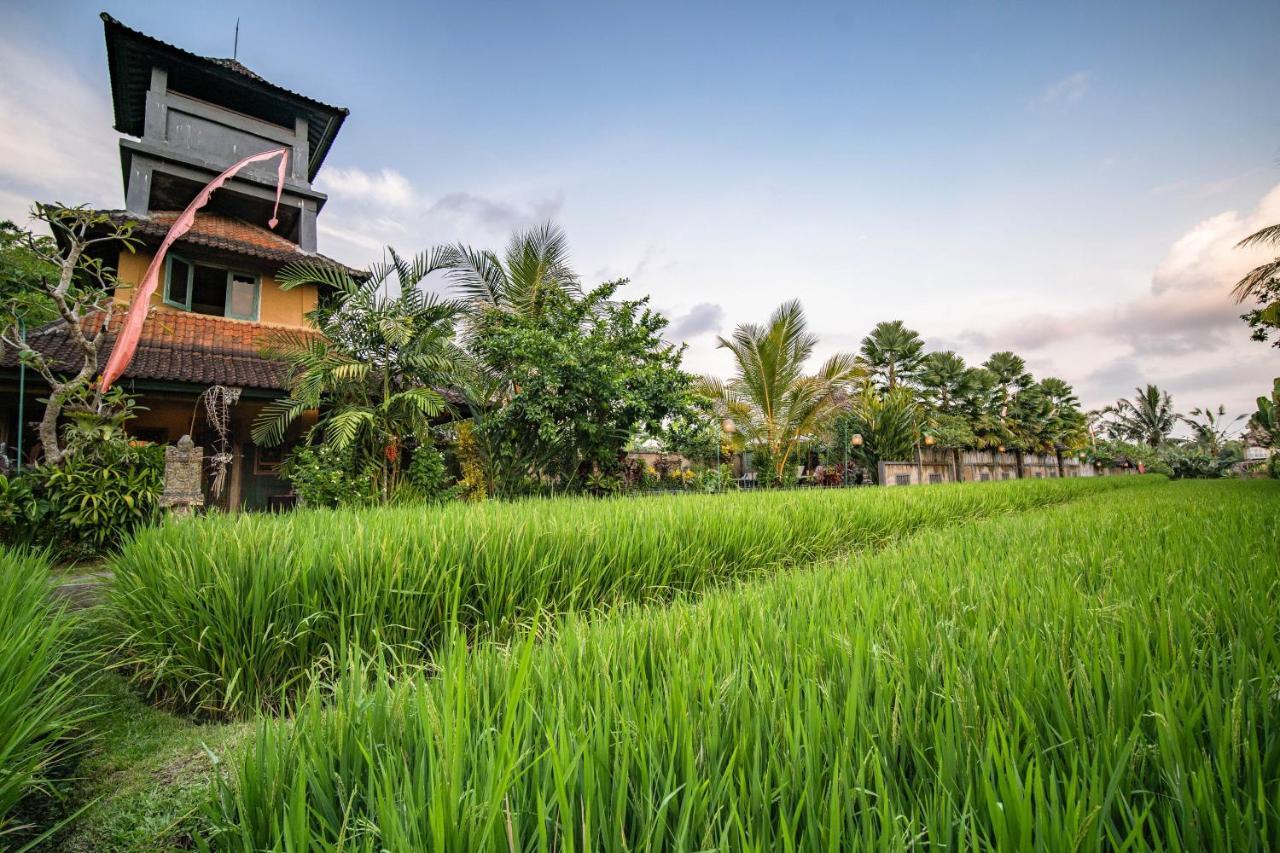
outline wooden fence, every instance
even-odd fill
[[[888,486],[1042,478],[1108,476],[1133,473],[1132,469],[1100,467],[1075,457],[986,450],[955,450],[931,447],[918,450],[914,461],[881,461],[878,467],[878,483]]]

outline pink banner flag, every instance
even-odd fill
[[[282,147],[249,156],[235,163],[207,184],[172,224],[137,288],[102,375],[101,387],[104,392],[120,377],[131,361],[135,353],[148,310],[151,297],[158,287],[160,272],[169,247],[189,231],[194,224],[197,211],[206,205],[214,192],[247,165],[279,157],[275,205],[272,216],[267,225],[274,230],[278,222],[277,213],[284,184],[290,148]]]

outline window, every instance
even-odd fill
[[[928,480],[930,484],[942,483],[943,481],[942,475],[937,473],[930,473],[928,476]]]
[[[178,256],[170,255],[167,260],[164,302],[168,305],[201,314],[254,321],[258,319],[260,284],[258,276],[228,270],[223,268],[190,262]]]
[[[910,475],[906,474],[895,475],[895,485],[902,486],[910,485]]]
[[[985,471],[980,473],[980,481],[990,481],[990,473]]]

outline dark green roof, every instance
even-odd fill
[[[115,117],[115,130],[141,138],[144,130],[146,95],[150,85],[150,69],[154,64],[166,68],[173,87],[190,95],[218,103],[233,101],[238,111],[291,128],[295,117],[307,118],[310,155],[307,179],[314,180],[349,110],[327,104],[270,83],[234,59],[205,57],[192,53],[130,28],[103,11],[108,62]]]

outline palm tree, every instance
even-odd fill
[[[800,303],[792,300],[776,308],[766,325],[744,324],[737,327],[730,339],[719,338],[719,346],[730,351],[735,363],[735,374],[726,384],[714,378],[704,378],[699,382],[702,393],[712,399],[722,417],[733,418],[748,446],[765,452],[773,469],[772,474],[780,481],[801,440],[820,431],[840,406],[850,382],[863,374],[853,355],[837,354],[827,359],[813,375],[806,375],[803,370],[819,339],[810,332]]]
[[[581,289],[578,277],[570,265],[566,235],[560,228],[550,223],[514,234],[501,258],[494,251],[474,249],[460,244],[451,249],[447,263],[449,267],[448,275],[463,298],[475,312],[494,309],[540,316],[550,298],[557,293],[580,295]]]
[[[985,367],[971,368],[968,388],[959,402],[959,410],[967,422],[975,437],[975,445],[979,447],[994,448],[1012,441],[1012,437],[1001,414],[1005,403],[1004,392],[995,373]]]
[[[1010,351],[1000,351],[992,354],[982,366],[994,376],[997,390],[1000,397],[1001,417],[1007,417],[1009,404],[1017,394],[1033,384],[1033,379],[1026,367],[1026,363],[1021,357]]]
[[[420,286],[425,277],[448,266],[450,252],[438,249],[407,260],[390,250],[390,261],[372,266],[369,276],[361,281],[342,269],[306,263],[289,265],[278,278],[284,291],[305,284],[319,284],[333,293],[308,315],[320,333],[277,329],[266,338],[264,352],[283,361],[289,376],[290,396],[266,404],[256,419],[251,432],[254,442],[267,446],[282,443],[290,426],[307,412],[319,410],[319,419],[307,433],[307,440],[320,439],[340,452],[353,451],[358,462],[372,463],[377,471],[376,487],[384,499],[390,497],[398,475],[400,451],[407,440],[426,441],[430,421],[447,407],[439,386],[445,384],[462,355],[453,342],[454,322],[462,306],[425,292]],[[398,284],[398,296],[385,295],[392,283]]]
[[[930,407],[946,414],[953,413],[960,403],[975,388],[975,376],[962,357],[952,351],[930,352],[923,358],[916,378],[920,385],[922,400]]]
[[[1262,297],[1273,292],[1280,284],[1280,256],[1272,261],[1262,264],[1248,272],[1235,286],[1233,293],[1238,304],[1251,297]],[[1246,237],[1237,244],[1237,248],[1268,245],[1280,247],[1280,223],[1262,229]]]
[[[851,399],[848,420],[849,432],[855,432],[863,437],[862,445],[853,448],[854,454],[878,483],[879,477],[879,462],[884,461],[900,461],[912,458],[917,448],[924,414],[913,393],[902,386],[881,391],[867,385]]]
[[[1135,388],[1135,398],[1118,400],[1115,405],[1110,426],[1113,432],[1128,440],[1139,441],[1156,448],[1164,443],[1177,424],[1179,417],[1174,409],[1170,395],[1153,384],[1148,384],[1145,389]]]
[[[1049,408],[1044,424],[1043,442],[1053,448],[1060,476],[1065,473],[1062,455],[1063,450],[1079,444],[1087,433],[1086,420],[1072,386],[1057,377],[1047,377],[1039,383],[1041,393]]]
[[[861,359],[869,370],[872,378],[878,381],[884,388],[895,388],[899,383],[913,380],[923,358],[924,342],[916,331],[907,328],[901,320],[879,322],[861,343]]]
[[[1180,419],[1192,429],[1193,441],[1202,448],[1215,456],[1220,453],[1231,437],[1232,425],[1245,418],[1244,413],[1228,421],[1224,405],[1219,405],[1216,411],[1210,407],[1192,409],[1189,416],[1184,416]]]

